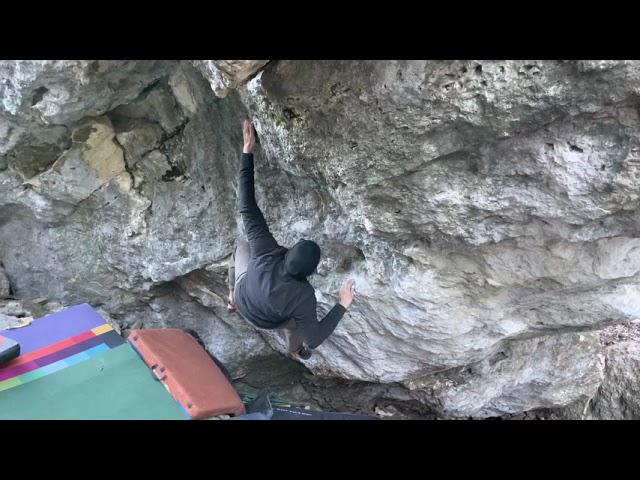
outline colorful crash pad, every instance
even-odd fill
[[[21,328],[1,331],[0,335],[20,344],[21,350],[19,357],[0,365],[0,419],[189,419],[162,384],[152,377],[148,368],[126,341],[88,304],[82,304],[42,317]]]
[[[161,383],[153,379],[148,368],[140,359],[136,352],[126,343],[113,349],[108,349],[66,368],[11,389],[0,392],[0,419],[65,420],[143,420],[147,419],[172,420],[188,420],[188,416],[169,394]]]
[[[80,362],[100,353],[125,343],[124,339],[89,305],[82,304],[43,317],[20,329],[1,331],[0,335],[20,343],[20,356],[0,366],[0,392],[34,380]]]

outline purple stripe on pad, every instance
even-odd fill
[[[0,372],[0,381],[2,381],[24,374],[36,369],[39,368],[35,361],[31,361],[26,363],[18,365],[9,369],[4,370]]]
[[[96,336],[58,351],[36,360],[35,361],[39,368],[71,356],[78,353],[83,352],[95,346],[102,344],[106,344],[110,349],[116,346],[123,344],[125,340],[114,331],[112,330],[101,335]]]
[[[46,316],[33,321],[27,326],[0,332],[4,336],[17,341],[21,347],[21,354],[25,354],[45,347],[107,323],[89,304],[81,304]]]
[[[116,332],[111,330],[100,335],[92,337],[79,343],[70,346],[24,364],[19,365],[0,371],[0,381],[15,377],[62,360],[74,355],[85,351],[101,344],[105,344],[110,349],[123,344],[126,341]]]

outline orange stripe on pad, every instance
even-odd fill
[[[104,325],[99,326],[92,329],[91,331],[97,336],[109,331],[113,330],[112,326],[108,324],[104,324]]]

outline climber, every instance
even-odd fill
[[[319,262],[321,253],[319,246],[311,240],[301,240],[290,249],[280,246],[273,237],[255,200],[253,150],[255,143],[254,128],[251,119],[245,119],[243,126],[244,145],[240,165],[237,205],[243,221],[247,241],[243,240],[237,242],[229,266],[229,312],[237,312],[254,326],[264,329],[283,329],[288,349],[287,356],[295,360],[308,360],[313,352],[334,330],[350,305],[355,294],[355,281],[351,279],[345,280],[340,289],[338,301],[322,320],[317,320],[315,291],[307,279],[315,270]]]

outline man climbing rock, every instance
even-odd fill
[[[289,249],[279,245],[270,232],[264,217],[255,200],[253,150],[255,143],[255,134],[252,122],[247,118],[243,125],[244,144],[240,167],[237,205],[244,224],[246,239],[237,243],[229,267],[229,312],[236,311],[256,327],[264,329],[284,329],[288,351],[287,356],[296,360],[308,360],[314,350],[334,331],[353,299],[355,292],[355,280],[346,280],[340,289],[338,301],[322,320],[317,320],[315,292],[307,279],[315,270],[319,262],[321,253],[319,246],[311,240],[301,240]]]

